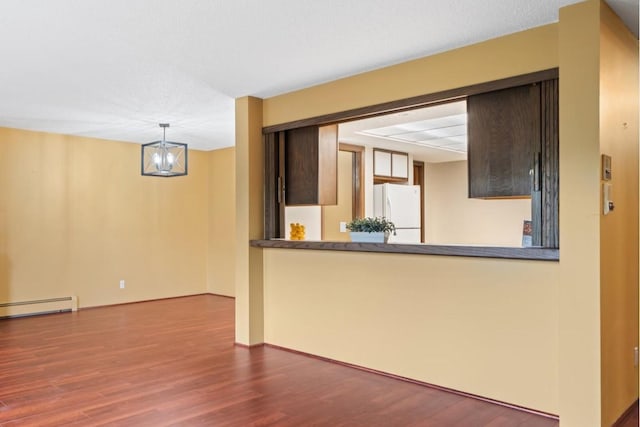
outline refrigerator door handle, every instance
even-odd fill
[[[389,197],[386,198],[386,203],[388,208],[386,212],[386,218],[388,219],[392,217],[391,212],[392,204],[391,206],[391,201]]]

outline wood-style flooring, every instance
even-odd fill
[[[558,425],[557,421],[550,419],[270,347],[246,348],[234,346],[234,299],[209,295],[189,297],[82,310],[78,312],[5,320],[0,321],[0,426],[7,426],[289,426],[434,426],[549,427]]]

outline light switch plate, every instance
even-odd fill
[[[602,180],[608,181],[611,180],[612,171],[611,168],[611,157],[607,155],[603,154],[601,155],[602,161]]]
[[[607,215],[611,212],[612,208],[611,209],[612,203],[612,185],[609,183],[604,183],[603,182],[602,187],[603,214]]]

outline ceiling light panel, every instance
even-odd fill
[[[467,116],[465,112],[464,114],[457,114],[405,123],[396,124],[389,126],[362,130],[356,133],[385,139],[452,151],[467,152]]]

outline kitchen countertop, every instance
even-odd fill
[[[512,259],[551,261],[559,261],[559,249],[536,247],[503,247],[481,246],[448,245],[412,244],[386,243],[365,243],[322,241],[297,241],[281,239],[274,239],[270,240],[250,240],[251,247],[270,248],[295,249],[343,251],[428,255],[455,256]]]

